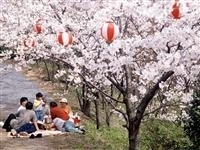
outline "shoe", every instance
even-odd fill
[[[22,136],[27,136],[30,135],[26,132],[20,132],[19,135]]]
[[[10,132],[12,128],[11,126],[5,126],[7,127],[4,126],[1,128],[6,129],[6,132]]]
[[[80,129],[82,132],[82,134],[85,134],[86,131],[84,129]]]
[[[4,122],[0,121],[0,127],[3,128],[4,124]]]
[[[15,129],[11,129],[11,135],[13,136],[17,136],[17,133]]]
[[[6,132],[10,132],[12,130],[10,129],[6,129]]]
[[[30,137],[29,135],[29,139],[34,139],[35,137],[34,133],[33,135],[32,133]]]
[[[80,124],[79,129],[83,129],[84,127],[85,126],[81,125]]]
[[[36,135],[35,138],[42,138],[42,134],[40,133]]]

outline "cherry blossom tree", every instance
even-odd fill
[[[40,58],[46,59],[50,59],[68,64],[69,67],[70,79],[75,80],[79,83],[83,81],[88,85],[98,91],[106,97],[106,100],[112,104],[112,101],[117,102],[125,106],[120,108],[113,106],[114,110],[121,113],[125,120],[129,139],[129,149],[137,149],[137,138],[141,122],[144,116],[150,114],[156,110],[167,106],[173,101],[178,101],[181,107],[191,99],[192,90],[191,86],[196,77],[199,73],[200,65],[199,67],[200,50],[199,40],[200,32],[199,4],[197,1],[181,0],[172,1],[148,0],[144,1],[140,0],[125,0],[121,1],[107,0],[95,0],[91,1],[87,0],[79,1],[71,0],[67,1],[63,0],[1,0],[1,12],[0,21],[1,33],[0,43],[10,47],[14,48],[17,55],[15,58],[21,66]],[[114,21],[119,27],[120,35],[111,43],[107,43],[101,36],[101,26],[108,21]],[[57,43],[56,34],[62,32],[71,32],[75,39],[72,45],[63,46]],[[101,88],[111,85],[115,86],[122,95],[122,101],[108,95],[106,89]],[[33,30],[33,26],[39,19],[44,29],[40,35]],[[27,47],[23,41],[28,38],[35,39],[36,45]],[[178,17],[174,18],[171,13],[175,2],[179,9]],[[151,100],[158,98],[160,91],[163,97],[160,102]],[[159,117],[167,117],[162,115]]]

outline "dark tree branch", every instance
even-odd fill
[[[139,35],[140,35],[142,39],[144,38],[142,34],[139,30],[139,28],[134,21],[132,14],[130,17],[130,20],[134,26],[138,34]]]
[[[146,116],[147,116],[154,113],[158,111],[162,108],[170,106],[178,106],[178,103],[177,105],[171,104],[164,104],[162,103],[159,107],[155,109],[150,112],[144,114],[143,117]]]
[[[80,95],[77,89],[76,88],[76,92],[79,103],[81,110],[83,107],[83,105],[81,100]]]
[[[161,29],[160,30],[161,33],[163,29],[164,29],[165,25],[162,25]]]
[[[126,113],[121,110],[117,108],[116,107],[114,104],[105,98],[106,101],[111,105],[114,110],[122,114],[126,122],[128,121],[128,119]]]
[[[115,81],[109,76],[107,76],[107,78],[118,90],[122,93],[126,92],[125,91],[124,89],[116,79]]]
[[[142,119],[142,117],[146,108],[147,107],[149,103],[152,99],[158,90],[159,89],[159,85],[161,82],[165,82],[168,78],[174,74],[174,71],[167,71],[169,72],[165,72],[155,85],[151,88],[141,101],[137,109],[136,115],[137,119]]]
[[[55,9],[56,9],[55,6],[54,7],[51,3],[50,6],[54,11],[55,15],[53,16],[59,21],[57,22],[62,23],[62,19],[58,14]]]
[[[200,21],[198,21],[198,22],[192,25],[191,29],[194,29],[195,27],[200,26]]]
[[[167,53],[170,53],[171,47],[169,46],[169,42],[167,42],[166,45],[167,49]]]
[[[63,10],[62,8],[62,14],[63,16],[66,11],[66,7],[65,6]]]
[[[176,44],[170,46],[169,43],[171,42],[167,42],[166,45],[167,49],[167,53],[170,53],[171,52],[171,48],[172,48],[176,46],[177,46],[176,51],[181,50],[183,49],[183,45],[182,47],[181,42],[179,42]]]
[[[116,99],[112,97],[108,94],[103,91],[102,90],[91,83],[87,81],[86,81],[85,77],[81,74],[78,74],[85,80],[86,84],[87,84],[92,87],[99,91],[99,92],[103,94],[107,97],[111,99],[110,100],[114,101],[118,103],[124,103],[122,101],[116,100]]]

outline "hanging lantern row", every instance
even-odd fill
[[[102,37],[106,40],[107,43],[112,43],[114,39],[116,39],[119,33],[119,29],[118,27],[115,23],[111,22],[106,22],[108,23],[105,23],[101,29],[101,33]],[[57,40],[60,45],[67,46],[73,43],[73,37],[71,33],[63,32],[59,32],[57,35]],[[44,30],[44,29],[42,25],[41,19],[40,19],[38,20],[37,20],[35,25],[33,27],[35,32],[38,34],[42,33]]]
[[[110,44],[111,43],[116,39],[119,34],[119,28],[115,23],[110,21],[111,22],[107,22],[102,26],[101,31],[102,38],[103,37],[106,41],[106,42]],[[65,46],[67,46],[73,43],[73,37],[71,33],[63,32],[59,32],[57,35],[57,41],[60,45]],[[171,15],[173,19],[180,19],[181,17],[180,9],[180,5],[179,0],[175,0],[175,1],[172,7]],[[41,34],[44,30],[44,29],[42,25],[42,19],[39,19],[35,22],[37,23],[33,26],[34,30],[37,34]],[[24,46],[27,47],[34,47],[35,45],[35,41],[28,39],[27,38],[24,42]],[[186,3],[186,7],[189,7],[189,5],[190,4]],[[50,0],[46,0],[48,1]]]

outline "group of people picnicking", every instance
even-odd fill
[[[72,109],[71,108],[68,104],[68,102],[66,98],[62,98],[59,102],[59,106],[54,100],[49,103],[44,99],[43,94],[39,92],[39,93],[36,94],[36,98],[33,102],[33,103],[29,101],[27,97],[21,97],[20,102],[20,107],[18,108],[16,113],[11,113],[5,121],[2,127],[4,129],[6,129],[6,132],[11,132],[11,136],[28,135],[34,132],[42,130],[49,130],[53,129],[58,130],[64,132],[71,132],[85,134],[85,130],[80,125],[80,117],[76,115],[73,115]],[[42,137],[42,133],[35,135],[31,134],[30,138],[41,137]]]

